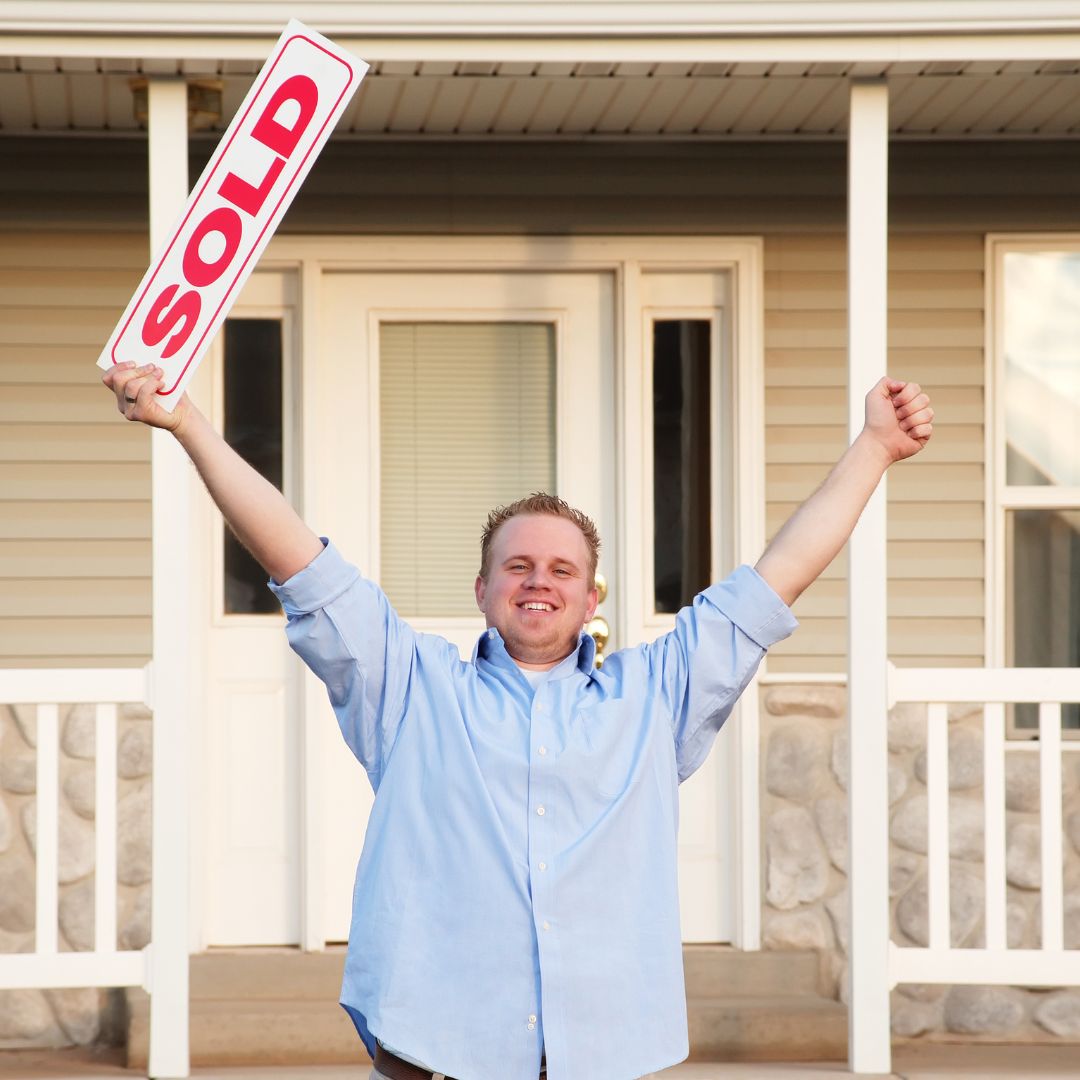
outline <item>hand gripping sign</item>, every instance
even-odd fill
[[[360,82],[369,67],[297,21],[290,21],[195,186],[178,224],[148,270],[97,362],[103,370],[123,361],[160,366],[166,374],[157,401],[166,411],[173,411],[211,341]]]

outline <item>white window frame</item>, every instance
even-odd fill
[[[1080,232],[1034,234],[989,234],[986,239],[985,324],[986,358],[986,416],[985,439],[986,489],[985,533],[986,537],[985,648],[988,666],[1003,667],[1008,665],[1008,615],[1009,573],[1006,538],[1007,512],[1023,509],[1080,509],[1080,486],[1010,486],[1006,484],[1004,378],[1004,258],[1008,253],[1055,251],[1080,253]],[[1024,740],[1037,737],[1036,730],[1014,728],[1010,711],[1008,738]],[[1080,730],[1063,731],[1063,738],[1080,739]]]
[[[719,580],[729,570],[733,543],[732,523],[726,512],[732,497],[728,475],[735,452],[731,395],[731,342],[732,334],[730,304],[722,306],[642,306],[643,384],[644,414],[642,432],[644,476],[647,490],[643,514],[644,552],[642,591],[645,598],[644,626],[659,635],[675,627],[675,614],[655,611],[655,505],[653,380],[654,372],[653,329],[656,321],[677,320],[708,320],[710,352],[710,469],[710,583]],[[728,291],[733,287],[730,279],[726,284]]]
[[[723,492],[734,516],[727,531],[732,547],[721,562],[755,561],[765,542],[764,333],[764,239],[756,236],[523,237],[509,236],[399,236],[355,237],[277,236],[261,260],[260,269],[297,270],[299,325],[297,343],[304,390],[293,419],[309,432],[316,429],[315,401],[321,340],[319,322],[321,281],[332,270],[391,272],[398,270],[514,271],[583,270],[612,272],[616,283],[616,351],[622,374],[614,388],[623,416],[643,418],[642,275],[654,272],[704,271],[729,273],[728,312],[731,426],[725,440],[733,455],[730,487]],[[748,950],[761,948],[761,898],[759,697],[756,678],[739,701],[732,738],[734,763],[730,779],[736,813],[729,822],[735,861],[733,945]],[[643,582],[645,553],[640,528],[629,533],[626,522],[645,522],[643,476],[641,428],[635,422],[616,430],[617,482],[623,494],[619,527],[625,546],[615,573]],[[306,948],[321,948],[324,938],[318,904],[309,901],[321,887],[322,848],[319,809],[306,801],[301,846],[305,870],[303,943]],[[324,735],[325,692],[312,677],[303,683],[305,790],[316,790]],[[301,455],[299,500],[307,509],[318,505],[326,480],[319,475],[313,455]],[[641,612],[627,613],[630,602],[623,604],[617,621],[639,625]],[[377,537],[369,535],[369,552],[378,549]],[[641,604],[642,592],[630,590],[634,604]],[[363,499],[371,498],[371,484],[366,482]]]
[[[284,497],[295,505],[297,448],[300,437],[298,425],[295,421],[298,415],[298,346],[297,289],[294,275],[285,271],[257,272],[248,284],[248,293],[256,294],[251,302],[239,301],[228,316],[229,320],[267,319],[280,321],[282,328],[282,484]],[[214,627],[265,626],[268,622],[281,623],[285,617],[279,612],[261,614],[225,612],[224,549],[225,524],[222,515],[213,515],[213,529],[211,563],[212,585],[211,615]],[[223,326],[213,342],[210,360],[212,384],[211,420],[216,431],[224,436],[224,396],[225,334]]]

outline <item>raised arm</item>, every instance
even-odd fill
[[[928,398],[917,384],[882,378],[866,396],[866,420],[863,430],[829,473],[822,485],[800,506],[772,540],[756,565],[757,571],[781,598],[791,605],[834,559],[849,537],[865,505],[889,465],[918,453],[931,437],[933,413]]]
[[[115,393],[119,410],[126,419],[171,431],[191,458],[210,493],[232,531],[276,582],[284,582],[324,550],[320,540],[295,512],[280,492],[233,450],[185,395],[171,414],[158,406],[154,394],[163,383],[163,370],[150,365],[140,368],[128,363],[114,366],[103,377],[104,384]]]

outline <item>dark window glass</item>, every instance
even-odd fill
[[[1080,510],[1031,509],[1009,512],[1009,553],[1011,576],[1011,636],[1012,667],[1080,667]],[[1038,729],[1038,706],[1034,704],[1015,705],[1015,723],[1018,728]],[[1063,728],[1080,729],[1080,706],[1069,704],[1062,707]]]
[[[228,319],[225,325],[224,404],[224,438],[241,456],[280,490],[283,476],[282,423],[282,322],[277,319]],[[280,611],[280,605],[266,585],[267,574],[226,528],[224,552],[224,609],[226,614],[272,614]]]
[[[708,584],[711,576],[710,479],[710,320],[659,320],[653,323],[653,474],[655,611],[675,613]]]

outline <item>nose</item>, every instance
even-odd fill
[[[548,572],[544,568],[534,566],[530,571],[526,578],[524,583],[526,588],[535,589],[548,588],[550,583]]]

